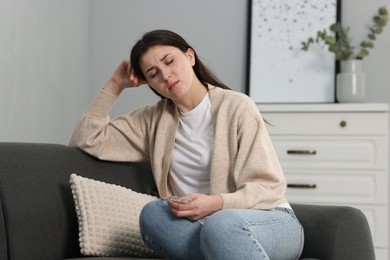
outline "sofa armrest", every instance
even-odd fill
[[[291,204],[297,217],[303,226],[305,235],[305,244],[301,258],[313,258],[325,260],[343,260],[347,259],[362,260],[375,260],[375,256],[371,232],[365,215],[359,210],[355,208],[347,206],[333,206],[315,205]]]

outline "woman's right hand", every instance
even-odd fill
[[[128,59],[122,61],[113,74],[111,78],[103,88],[107,91],[111,92],[111,93],[119,95],[125,88],[137,87],[143,84],[147,84],[146,80],[142,80],[137,77],[134,73],[134,72]]]

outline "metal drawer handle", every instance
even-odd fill
[[[316,187],[316,184],[287,184],[287,187],[290,188],[294,188],[309,189],[316,189],[317,185]]]
[[[292,154],[307,155],[313,155],[317,154],[316,150],[287,150],[287,154]]]

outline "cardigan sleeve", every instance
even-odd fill
[[[128,114],[120,116],[111,121],[109,115],[109,113],[118,96],[112,94],[107,92],[102,89],[81,118],[77,123],[70,140],[69,145],[78,147],[89,154],[102,160],[123,161],[137,161],[148,160],[147,143],[144,138],[145,134],[147,121],[145,116],[146,112],[138,110]]]
[[[214,173],[213,192],[222,195],[224,202],[224,208],[240,208],[271,209],[280,204],[287,202],[285,196],[286,184],[284,175],[266,127],[266,124],[253,101],[248,97],[242,98],[236,97],[235,100],[239,100],[238,105],[230,104],[226,109],[226,120],[217,121],[217,129],[216,134],[220,135],[219,139],[215,141],[215,161],[213,167],[217,173]],[[224,106],[222,105],[218,113],[224,113]],[[219,141],[221,136],[225,136],[225,142]],[[222,122],[230,127],[220,127]],[[222,134],[217,132],[226,131]]]
[[[240,139],[239,147],[234,166],[233,172],[236,190],[231,193],[221,194],[224,199],[224,208],[240,208],[273,209],[279,204],[287,202],[284,196],[285,192],[286,184],[283,172],[267,132],[264,131],[263,127],[257,127],[253,125],[261,125],[263,123],[251,122],[242,133]]]

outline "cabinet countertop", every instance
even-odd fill
[[[389,103],[321,103],[293,104],[277,104],[261,103],[257,103],[257,106],[261,112],[267,112],[271,113],[280,112],[301,112],[305,113],[312,112],[389,112]]]

